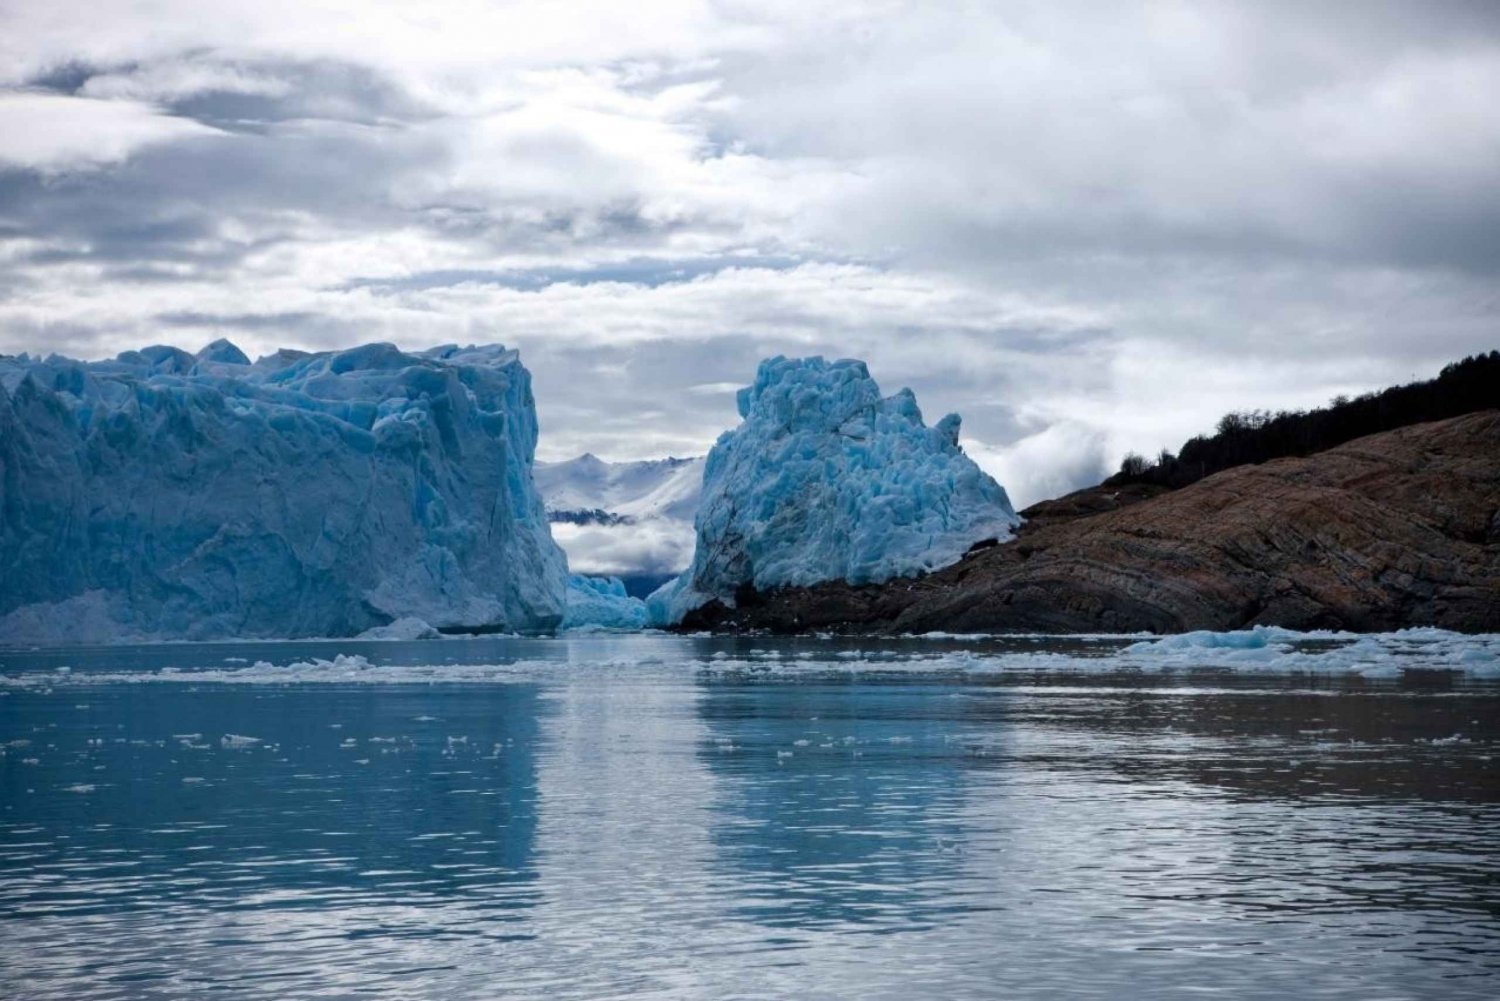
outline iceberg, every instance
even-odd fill
[[[582,575],[571,575],[568,580],[566,610],[562,624],[563,630],[639,630],[645,627],[647,615],[645,601],[628,595],[623,581],[617,577],[598,577]]]
[[[405,641],[435,639],[440,637],[441,633],[431,625],[416,617],[402,617],[387,625],[377,626],[360,633],[356,638],[360,640]]]
[[[538,429],[529,375],[514,351],[498,346],[446,346],[409,354],[387,343],[322,354],[283,350],[252,363],[232,343],[219,341],[195,355],[162,345],[125,353],[110,361],[83,362],[61,357],[0,356],[0,640],[12,642],[348,636],[413,618],[443,630],[544,631],[557,627],[564,612],[567,571],[531,476]]]
[[[909,388],[884,398],[863,362],[854,360],[792,359],[778,356],[760,363],[754,384],[738,392],[741,425],[721,436],[707,457],[695,528],[695,549],[691,567],[647,598],[649,618],[654,625],[678,623],[687,612],[713,599],[732,605],[737,589],[813,584],[837,579],[860,585],[926,573],[955,562],[977,542],[1009,539],[1019,520],[1003,488],[966,456],[958,445],[960,418],[954,413],[928,428]]]

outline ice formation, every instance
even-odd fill
[[[628,595],[623,582],[618,577],[595,577],[573,574],[568,581],[566,609],[562,627],[569,630],[588,629],[637,630],[646,625],[646,606],[642,600]]]
[[[531,472],[537,428],[529,375],[515,352],[493,345],[406,353],[387,343],[319,354],[283,350],[251,364],[235,346],[220,340],[195,356],[168,346],[127,352],[112,361],[86,363],[59,357],[0,356],[0,640],[346,636],[412,616],[439,628],[545,631],[558,625],[564,610],[566,560],[552,540]]]
[[[400,618],[389,624],[370,628],[360,633],[356,638],[362,640],[403,641],[435,639],[442,635],[436,628],[419,618],[408,616]]]
[[[741,426],[721,436],[707,458],[700,504],[695,520],[696,546],[691,568],[647,599],[652,623],[677,623],[687,611],[715,598],[731,603],[739,586],[808,585],[837,578],[858,584],[923,573],[954,563],[977,541],[1008,538],[1019,521],[1003,489],[962,452],[958,444],[959,417],[952,413],[929,429],[909,388],[884,399],[862,361],[774,358],[761,362],[754,384],[738,393]]]
[[[1037,676],[1154,675],[1208,680],[1216,675],[1359,678],[1375,685],[1395,685],[1408,674],[1428,678],[1439,672],[1466,683],[1493,686],[1500,681],[1500,634],[1463,634],[1425,628],[1389,633],[1305,632],[1258,627],[1244,632],[1185,634],[1186,638],[1135,638],[1101,634],[1069,636],[1067,650],[1048,650],[1055,636],[912,637],[874,641],[850,647],[846,639],[827,642],[801,638],[794,647],[779,643],[749,650],[736,639],[718,645],[664,635],[632,637],[629,646],[578,644],[552,648],[553,656],[502,662],[460,663],[447,656],[427,662],[374,664],[364,656],[343,654],[277,665],[264,660],[227,667],[120,669],[116,661],[100,657],[69,672],[0,668],[0,691],[42,692],[105,685],[455,684],[475,684],[594,679],[627,673],[633,677],[692,678],[709,671],[724,677],[834,679],[864,675],[1011,676],[1028,683]],[[202,734],[175,734],[175,740],[197,742]]]

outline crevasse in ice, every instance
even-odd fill
[[[542,630],[557,626],[564,611],[566,564],[551,536],[531,474],[537,427],[529,375],[515,352],[493,345],[406,353],[387,343],[316,354],[284,350],[251,363],[234,345],[220,340],[195,356],[172,347],[151,347],[92,364],[64,358],[0,357],[0,640],[345,636],[411,616],[440,628]]]
[[[839,579],[858,584],[923,573],[953,563],[978,541],[1009,538],[1018,519],[1003,489],[964,454],[958,444],[959,417],[950,414],[929,429],[910,389],[883,398],[862,361],[775,358],[761,362],[753,385],[739,391],[740,426],[722,435],[707,458],[700,504],[695,521],[695,550],[691,568],[648,598],[650,620],[655,624],[677,623],[686,612],[714,598],[731,603],[738,588],[749,583],[758,589]]]

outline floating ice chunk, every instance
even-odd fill
[[[1271,643],[1274,635],[1273,631],[1264,627],[1255,627],[1250,630],[1233,632],[1195,631],[1167,636],[1133,645],[1129,650],[1153,649],[1157,651],[1191,649],[1263,649]]]
[[[40,671],[0,672],[0,691],[42,692],[105,685],[162,684],[201,685],[377,684],[384,685],[552,683],[564,672],[590,678],[621,674],[701,672],[730,675],[857,675],[864,672],[954,675],[1155,673],[1189,675],[1201,672],[1255,675],[1364,675],[1372,684],[1412,672],[1444,672],[1490,685],[1500,674],[1500,634],[1472,635],[1431,631],[1363,635],[1277,630],[1263,647],[1245,647],[1241,641],[1183,647],[1116,637],[1069,637],[1061,649],[1038,646],[1012,636],[975,649],[913,648],[908,640],[892,641],[886,649],[844,650],[840,640],[802,646],[818,655],[812,659],[788,656],[774,649],[735,650],[722,657],[708,657],[693,641],[679,638],[649,640],[649,655],[636,651],[599,659],[582,643],[565,660],[553,656],[492,663],[439,662],[374,665],[364,657],[343,655],[276,666],[264,661],[239,669],[220,666],[146,672],[135,670],[81,670],[63,678]],[[661,656],[661,649],[679,644],[680,656]],[[26,753],[26,743],[7,748],[11,754]],[[411,717],[418,723],[437,722],[437,716]]]
[[[647,598],[652,624],[677,623],[687,611],[715,598],[731,603],[739,586],[809,585],[833,579],[865,584],[924,573],[956,562],[975,542],[1009,538],[1018,521],[1004,490],[961,451],[957,443],[958,417],[951,415],[932,428],[926,426],[910,389],[883,398],[862,361],[774,358],[760,363],[755,383],[738,394],[741,426],[721,436],[708,457],[695,525],[696,543],[692,567]]]
[[[420,618],[405,616],[387,625],[372,627],[359,634],[356,638],[362,640],[421,640],[438,638],[442,635],[438,630]]]

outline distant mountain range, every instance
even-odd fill
[[[694,540],[693,524],[702,484],[704,457],[612,462],[587,453],[570,460],[534,463],[534,481],[546,505],[554,539],[568,552],[570,568],[577,573],[614,575],[623,578],[629,593],[641,597],[685,568],[692,560]]]

